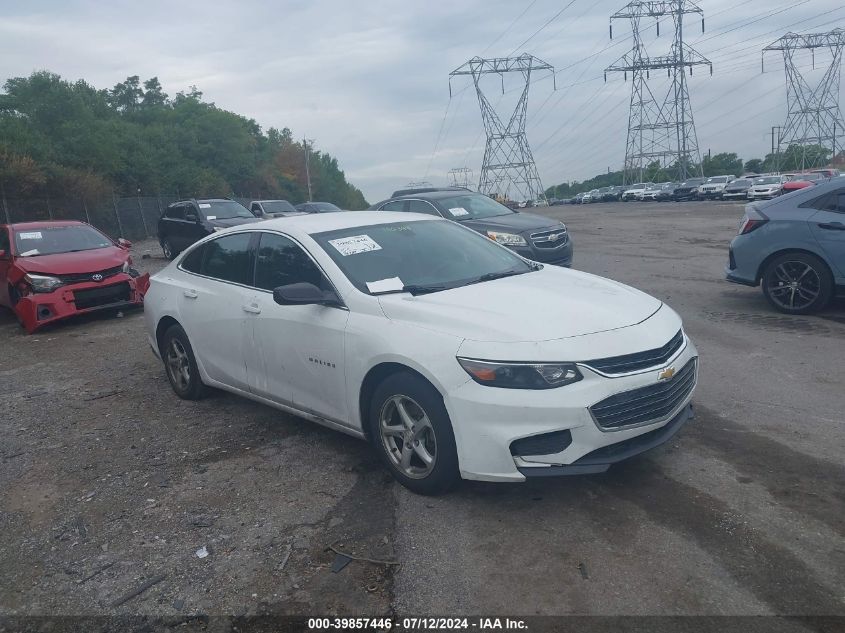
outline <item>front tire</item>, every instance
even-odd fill
[[[807,314],[819,311],[827,305],[831,298],[833,290],[833,280],[829,269],[821,259],[808,253],[794,252],[778,256],[768,263],[762,275],[762,287],[764,295],[771,305],[779,311],[789,314]]]
[[[456,447],[452,425],[441,396],[432,385],[420,377],[409,372],[400,372],[387,377],[376,389],[371,401],[369,420],[372,441],[380,457],[396,479],[405,487],[418,494],[433,495],[445,492],[455,486],[460,479]]]
[[[173,390],[178,397],[187,400],[199,400],[207,394],[207,388],[202,382],[192,347],[186,333],[181,326],[174,324],[165,332],[162,342],[162,356],[169,381]]]

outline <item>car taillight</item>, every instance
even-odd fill
[[[763,219],[754,219],[746,217],[745,216],[739,230],[739,235],[747,234],[758,228],[767,222],[769,220]]]

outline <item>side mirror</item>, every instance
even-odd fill
[[[121,237],[117,241],[118,246],[124,249],[128,249],[132,246],[132,242]]]
[[[339,301],[335,294],[329,290],[325,292],[313,284],[305,282],[301,282],[278,287],[273,290],[273,297],[275,302],[280,305],[338,305]]]
[[[199,223],[199,219],[197,215],[192,213],[186,213],[185,218],[187,221],[191,221],[197,223]]]

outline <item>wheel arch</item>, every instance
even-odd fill
[[[821,261],[833,280],[835,276],[831,267],[822,254],[806,248],[790,247],[777,250],[769,254],[760,264],[757,270],[755,278],[755,284],[761,284],[763,273],[772,260],[780,256],[791,253],[799,253],[813,256]]]
[[[157,347],[161,358],[164,358],[163,339],[165,333],[172,325],[181,325],[176,319],[171,316],[167,315],[160,319],[157,325],[155,334]]]
[[[358,399],[358,408],[362,430],[368,442],[372,439],[369,427],[370,406],[373,395],[379,384],[392,375],[403,372],[409,373],[418,377],[428,384],[443,398],[442,392],[435,383],[419,371],[403,363],[392,361],[378,363],[370,368],[362,381]]]

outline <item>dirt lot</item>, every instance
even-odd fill
[[[576,244],[576,267],[632,284],[672,304],[701,352],[701,381],[695,400],[697,417],[670,445],[596,476],[504,485],[468,483],[447,497],[416,497],[390,481],[364,443],[223,393],[194,404],[177,400],[147,344],[140,312],[86,318],[27,337],[8,314],[1,314],[0,434],[0,615],[71,614],[410,614],[845,614],[845,304],[840,301],[819,317],[786,317],[770,311],[759,291],[723,282],[727,246],[741,214],[741,205],[719,203],[668,205],[630,203],[550,208],[547,213],[567,221]],[[364,557],[402,563],[398,566],[356,562],[332,574],[332,547]],[[154,272],[165,264],[155,244],[137,245],[137,267]],[[150,581],[157,581],[137,596],[126,597]]]

